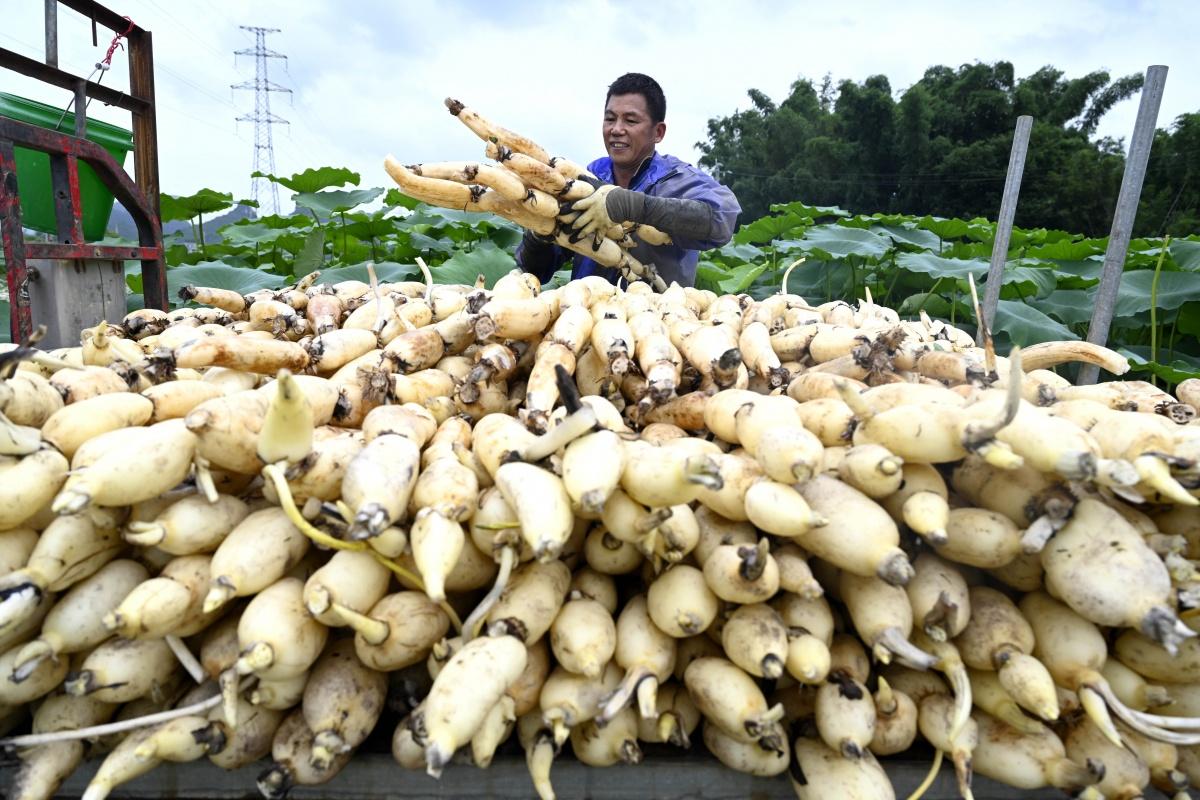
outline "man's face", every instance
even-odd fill
[[[610,97],[605,108],[603,127],[603,137],[606,150],[615,166],[624,169],[635,169],[653,151],[655,144],[661,141],[665,133],[665,122],[654,123],[648,110],[645,98],[640,94],[623,94]]]

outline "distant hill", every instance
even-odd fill
[[[225,213],[211,218],[205,217],[204,236],[206,243],[217,243],[221,241],[218,231],[223,226],[243,219],[256,217],[255,209],[239,205]],[[137,228],[131,216],[120,203],[116,201],[106,230],[114,231],[123,238],[137,239]],[[177,232],[181,234],[181,240],[190,243],[195,242],[191,223],[186,221],[173,221],[163,226],[164,237]]]

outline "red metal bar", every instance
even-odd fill
[[[66,243],[82,243],[81,228],[77,228],[74,215],[75,204],[73,204],[69,178],[67,172],[67,158],[63,156],[51,155],[49,159],[50,165],[54,206],[58,241]]]
[[[105,185],[131,214],[138,225],[140,242],[144,246],[158,246],[161,242],[146,242],[146,238],[156,239],[157,217],[151,210],[145,198],[134,183],[124,171],[101,146],[90,141],[9,119],[0,118],[0,139],[9,140],[20,146],[53,154],[59,154],[82,159],[91,166]]]
[[[105,245],[85,243],[81,244],[67,244],[33,242],[24,244],[26,259],[92,259],[115,260],[142,260],[155,258],[159,252],[156,247],[133,247],[117,245]]]
[[[13,143],[0,136],[0,233],[6,265],[6,275],[11,308],[10,325],[13,342],[19,342],[33,330],[27,283],[28,277],[26,265],[19,198],[17,191],[16,168]]]
[[[68,185],[71,207],[72,233],[74,237],[72,241],[80,243],[85,241],[82,226],[82,205],[78,165],[78,157],[74,155],[66,155]]]
[[[84,243],[84,237],[82,227],[82,209],[78,167],[78,158],[72,154],[66,156],[50,156],[56,160],[60,158],[64,160],[66,165],[67,191],[69,204],[68,213],[69,211],[70,237],[62,241],[69,243]],[[64,226],[61,220],[58,225],[60,229]],[[55,211],[61,212],[62,208]]]

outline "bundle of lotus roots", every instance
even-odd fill
[[[670,236],[646,224],[622,223],[594,236],[581,237],[569,227],[578,214],[571,209],[571,202],[590,196],[602,181],[569,158],[551,157],[538,143],[495,124],[458,101],[448,98],[445,103],[449,111],[486,142],[485,155],[496,164],[461,161],[403,165],[388,155],[383,167],[406,194],[427,204],[466,211],[487,212],[501,216],[572,251],[587,256],[603,267],[615,268],[626,281],[644,281],[660,292],[668,288],[651,264],[643,264],[629,252],[639,240],[655,246],[670,243]]]

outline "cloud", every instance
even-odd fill
[[[124,0],[119,8],[154,32],[161,178],[165,191],[182,194],[206,186],[245,196],[249,191],[254,126],[233,119],[254,109],[252,92],[230,92],[228,86],[253,77],[253,59],[231,55],[254,44],[240,24],[282,28],[267,38],[268,47],[288,55],[287,71],[277,59],[269,63],[271,79],[294,90],[292,96],[272,95],[272,110],[292,123],[273,130],[277,171],[286,174],[319,164],[344,165],[362,173],[364,185],[388,185],[380,163],[389,151],[405,162],[482,158],[482,144],[446,112],[441,101],[448,95],[580,162],[601,154],[600,117],[606,85],[624,71],[654,74],[668,94],[668,134],[661,149],[695,162],[708,119],[748,107],[747,90],[754,87],[781,101],[796,78],[860,80],[885,73],[897,94],[917,80],[928,66],[1009,60],[1020,77],[1050,64],[1072,77],[1107,68],[1115,78],[1161,62],[1171,67],[1158,124],[1163,128],[1181,113],[1200,110],[1200,90],[1190,32],[1200,27],[1200,4],[1192,2],[1130,2],[1014,0],[1006,4],[941,0],[917,3],[785,4],[763,0],[642,3],[610,0],[565,3],[537,0],[501,4],[450,0],[320,2],[316,0],[196,0],[185,5],[153,0]],[[59,12],[62,67],[86,75],[108,42],[92,49],[88,21],[64,8]],[[40,58],[41,3],[24,3],[6,13],[0,45]],[[1129,138],[1137,108],[1137,98],[1119,104],[1102,122],[1099,134]],[[6,76],[5,90],[64,106],[69,94]],[[104,83],[126,88],[127,58],[119,51]],[[128,115],[93,104],[89,114],[128,126]]]

